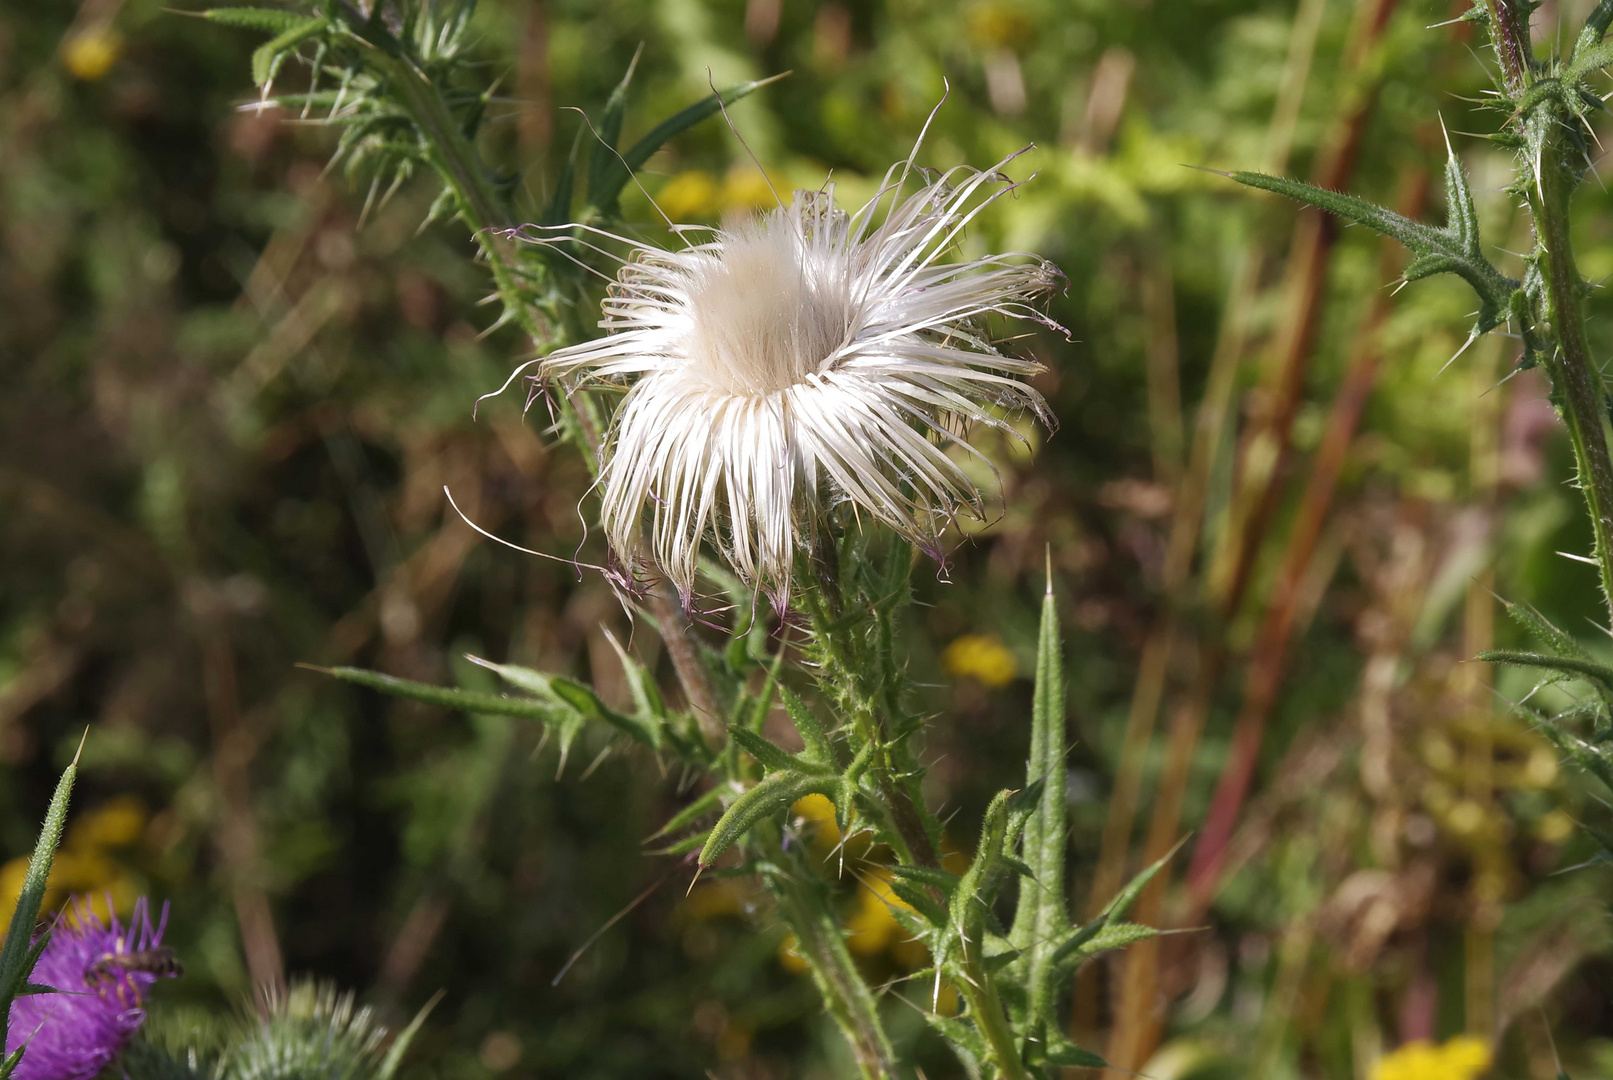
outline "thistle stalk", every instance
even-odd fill
[[[805,876],[804,867],[800,878],[787,871],[770,875],[770,885],[780,902],[780,916],[795,934],[797,950],[806,963],[828,1011],[842,1031],[864,1080],[882,1080],[907,1076],[884,1031],[874,997],[852,959],[832,911]]]
[[[1585,337],[1582,298],[1584,288],[1573,253],[1569,214],[1576,173],[1573,163],[1578,154],[1570,139],[1574,121],[1559,102],[1548,97],[1534,104],[1524,121],[1524,161],[1527,167],[1526,196],[1535,228],[1542,281],[1541,314],[1549,325],[1556,347],[1546,349],[1545,362],[1574,452],[1580,485],[1591,519],[1595,553],[1604,599],[1613,618],[1613,459],[1609,455],[1599,374],[1594,373]],[[1525,102],[1535,81],[1526,13],[1512,0],[1488,0],[1491,31],[1508,96]],[[1597,45],[1607,25],[1608,4],[1603,3],[1591,17],[1574,52],[1575,61]]]
[[[1553,109],[1542,109],[1532,124],[1530,143],[1534,158],[1533,181],[1528,198],[1542,252],[1541,269],[1544,282],[1545,315],[1555,335],[1557,346],[1549,355],[1547,365],[1574,452],[1579,481],[1591,519],[1595,554],[1605,601],[1613,617],[1613,468],[1604,427],[1603,395],[1599,374],[1594,371],[1585,339],[1582,301],[1583,284],[1574,259],[1568,217],[1572,186],[1567,175],[1564,119]]]
[[[556,334],[542,317],[534,300],[519,284],[519,272],[511,256],[512,244],[504,234],[515,225],[498,194],[492,189],[477,152],[428,76],[408,57],[395,54],[385,46],[360,37],[373,50],[372,65],[396,90],[400,103],[424,135],[425,157],[452,193],[460,213],[487,263],[506,317],[514,321],[537,349],[554,342]],[[591,471],[597,476],[601,464],[603,420],[587,395],[567,389],[560,402],[562,430],[582,449]]]
[[[985,1041],[999,1080],[1029,1080],[1029,1075],[1021,1059],[1017,1041],[1007,1022],[1001,1000],[994,981],[984,966],[980,939],[966,934],[963,939],[963,977],[959,982],[959,990],[968,1007],[968,1014]]]

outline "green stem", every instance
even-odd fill
[[[827,598],[836,595],[825,581],[818,590],[805,590],[804,599],[815,637],[823,649],[825,664],[821,674],[825,690],[833,697],[841,697],[851,717],[853,730],[862,744],[877,747],[869,771],[888,810],[896,836],[887,838],[902,864],[936,868],[941,865],[911,786],[899,782],[892,758],[893,749],[888,735],[889,723],[875,703],[875,696],[864,691],[856,662],[848,646],[845,629],[828,605]],[[815,572],[820,565],[814,560]]]
[[[769,884],[780,902],[780,915],[795,935],[797,951],[804,958],[827,1009],[845,1036],[864,1080],[890,1080],[907,1076],[891,1045],[879,1017],[877,1003],[846,948],[842,933],[821,889],[805,881],[806,869],[798,868],[802,876],[796,879],[787,872],[769,875]]]
[[[488,263],[498,295],[505,309],[537,348],[553,342],[555,335],[539,314],[536,297],[520,283],[521,274],[511,254],[512,242],[503,233],[515,224],[507,207],[489,182],[477,152],[428,76],[411,60],[362,37],[374,49],[373,64],[395,90],[399,101],[424,136],[427,159],[453,194],[463,218]],[[590,395],[567,389],[561,402],[562,428],[584,451],[589,466],[596,476],[602,459],[604,418]]]
[[[967,1004],[970,1018],[985,1040],[1000,1080],[1029,1080],[1029,1075],[1022,1061],[1018,1044],[1009,1025],[994,981],[985,970],[979,954],[981,935],[976,933],[974,941],[964,939],[964,976],[960,983],[960,992]]]
[[[1542,258],[1540,264],[1544,285],[1544,312],[1557,346],[1549,351],[1547,364],[1574,452],[1580,485],[1590,516],[1604,599],[1613,619],[1613,464],[1604,427],[1603,390],[1586,343],[1582,299],[1584,288],[1574,257],[1569,225],[1570,200],[1574,184],[1568,156],[1575,152],[1564,140],[1573,118],[1558,115],[1558,109],[1542,107],[1528,122],[1534,182],[1529,199]]]

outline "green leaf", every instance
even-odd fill
[[[728,728],[730,737],[738,747],[755,758],[767,773],[790,771],[802,767],[787,752],[772,743],[763,736],[742,726],[733,725]],[[808,771],[825,775],[826,770],[819,768]]]
[[[261,87],[267,87],[272,81],[287,55],[303,42],[317,36],[329,27],[328,20],[321,18],[306,18],[296,25],[291,26],[254,51],[251,62],[253,83]]]
[[[717,785],[698,797],[678,812],[653,834],[648,839],[653,840],[681,830],[705,815],[719,809],[725,788]]]
[[[642,744],[659,749],[662,743],[663,727],[653,718],[624,716],[605,705],[591,688],[570,679],[515,665],[498,664],[475,656],[467,656],[471,661],[494,672],[506,681],[544,700],[532,704],[541,704],[581,720],[601,722],[616,728]],[[497,701],[508,700],[490,695],[476,695]],[[482,709],[483,713],[497,710]]]
[[[376,1073],[375,1080],[392,1080],[402,1062],[404,1056],[429,1015],[443,998],[445,991],[439,990],[415,1015],[406,1028],[396,1036],[389,1048]]]
[[[597,170],[591,163],[588,203],[603,212],[614,208],[633,171],[639,170],[668,140],[760,88],[785,76],[781,74],[769,78],[743,83],[705,97],[658,124],[618,157],[609,154]],[[599,147],[595,148],[595,161],[599,159]]]
[[[667,712],[663,697],[653,676],[644,665],[633,659],[608,628],[602,632],[621,663],[638,718],[647,723],[666,720]]]
[[[937,903],[932,895],[928,890],[900,880],[892,880],[888,886],[894,895],[911,907],[927,921],[930,928],[944,928],[947,924],[948,914],[946,908]],[[901,913],[899,909],[891,913],[900,919]]]
[[[1596,682],[1604,691],[1613,692],[1613,669],[1595,662],[1575,656],[1558,656],[1511,650],[1488,650],[1477,655],[1476,659],[1488,662],[1535,668],[1573,675]]]
[[[1449,151],[1446,172],[1451,228],[1438,228],[1417,222],[1361,198],[1296,180],[1242,171],[1225,174],[1236,182],[1289,197],[1367,227],[1399,241],[1417,257],[1407,269],[1407,281],[1447,271],[1463,278],[1480,297],[1480,312],[1470,333],[1474,338],[1503,324],[1511,313],[1512,296],[1518,289],[1518,283],[1502,275],[1482,253],[1471,194],[1460,161]]]
[[[960,1055],[966,1054],[972,1063],[990,1060],[990,1055],[983,1038],[973,1026],[955,1018],[944,1017],[932,1012],[924,1011],[924,1018]],[[971,1074],[979,1075],[978,1067]]]
[[[1154,928],[1134,923],[1110,922],[1088,940],[1081,949],[1083,953],[1089,955],[1123,948],[1137,942],[1158,936],[1160,932]]]
[[[569,718],[557,703],[526,698],[514,698],[425,684],[358,668],[337,667],[333,668],[310,668],[340,679],[394,696],[473,714],[506,716],[564,726]],[[505,674],[497,665],[493,669]]]
[[[1065,851],[1067,846],[1065,692],[1062,664],[1062,646],[1052,583],[1049,551],[1047,587],[1043,599],[1032,709],[1030,756],[1027,767],[1027,795],[1034,791],[1035,805],[1025,823],[1021,845],[1024,861],[1010,941],[1026,957],[1025,974],[1029,986],[1040,987],[1057,939],[1070,928],[1065,906]],[[1030,1003],[1030,1024],[1046,1022],[1056,1003],[1034,993]]]
[[[571,150],[557,178],[554,193],[547,208],[543,212],[540,223],[551,228],[571,223],[571,208],[574,192],[577,161],[584,129],[580,128],[574,137]]]
[[[564,677],[552,676],[551,685],[556,696],[577,710],[585,718],[605,723],[616,728],[636,741],[653,748],[659,748],[661,741],[661,733],[655,722],[633,717],[627,717],[606,706],[591,687]]]
[[[943,895],[950,896],[956,891],[960,880],[957,875],[944,869],[911,865],[898,865],[887,868],[896,879],[904,879],[931,888],[940,890]]]
[[[1509,617],[1524,630],[1532,635],[1552,652],[1586,660],[1587,655],[1578,641],[1555,626],[1531,605],[1502,600],[1503,604]]]
[[[961,877],[949,904],[953,924],[967,939],[977,939],[986,922],[1001,874],[1003,849],[1007,825],[1009,792],[1003,790],[995,796],[985,815],[976,854],[969,868]]]
[[[44,934],[39,941],[33,941],[33,932],[38,919],[55,853],[60,845],[71,794],[77,776],[78,754],[63,772],[51,800],[29,864],[28,870],[0,951],[0,1047],[6,1046],[12,1002],[27,982],[44,944]],[[0,1070],[8,1073],[15,1064],[8,1059],[7,1065]]]
[[[1070,1067],[1095,1068],[1105,1068],[1109,1065],[1106,1060],[1097,1054],[1079,1047],[1060,1033],[1055,1031],[1049,1033],[1048,1051],[1046,1057],[1048,1064]]]
[[[275,35],[281,34],[303,25],[308,21],[308,17],[293,11],[247,7],[231,7],[205,11],[201,13],[204,18],[228,26],[259,31]]]
[[[595,141],[590,153],[587,204],[607,214],[614,209],[617,198],[625,180],[615,183],[613,191],[605,186],[611,183],[609,177],[620,171],[616,148],[619,141],[624,118],[628,89],[642,51],[640,46],[623,77],[610,96],[594,133]]]
[[[777,692],[797,732],[801,737],[804,745],[803,756],[825,765],[833,765],[834,755],[832,744],[817,716],[799,696],[781,684]]]
[[[766,777],[734,801],[713,829],[699,857],[701,866],[708,865],[743,836],[755,824],[768,816],[786,809],[808,794],[819,794],[833,798],[839,783],[837,778],[790,771],[775,773]]]
[[[1570,66],[1584,69],[1588,68],[1587,58],[1600,44],[1610,25],[1613,21],[1613,0],[1602,0],[1588,17],[1577,40],[1571,56]]]

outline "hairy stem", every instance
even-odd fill
[[[1017,1041],[1008,1023],[993,979],[985,970],[981,953],[982,934],[964,935],[963,946],[963,979],[959,981],[959,990],[968,1007],[969,1017],[986,1042],[992,1063],[1000,1080],[1029,1080],[1029,1075],[1022,1061]]]
[[[854,964],[833,914],[820,891],[805,881],[805,870],[801,879],[789,876],[788,872],[770,875],[769,882],[780,903],[780,916],[795,934],[797,951],[805,960],[828,1011],[845,1036],[864,1080],[884,1080],[909,1076],[898,1059],[883,1028],[873,995]]]
[[[859,741],[876,747],[869,771],[889,812],[891,824],[897,835],[889,838],[901,863],[935,868],[941,865],[918,803],[914,785],[902,782],[895,767],[895,749],[889,736],[893,718],[883,715],[882,704],[888,706],[895,689],[883,696],[866,690],[846,627],[828,605],[838,594],[837,583],[820,579],[820,589],[807,591],[803,599],[825,662],[820,673],[825,692],[843,702]],[[813,561],[814,572],[819,571],[821,563]]]
[[[1537,235],[1544,288],[1544,315],[1550,326],[1557,348],[1547,350],[1547,364],[1557,399],[1574,450],[1579,482],[1592,522],[1595,552],[1604,596],[1613,618],[1613,464],[1604,427],[1603,394],[1600,377],[1593,365],[1585,338],[1582,298],[1584,286],[1575,262],[1569,225],[1570,200],[1575,181],[1569,157],[1577,152],[1569,143],[1571,117],[1563,116],[1557,108],[1542,107],[1529,119],[1527,139],[1533,166],[1529,201]]]
[[[1533,80],[1533,71],[1528,21],[1527,16],[1519,10],[1515,0],[1485,0],[1490,17],[1492,37],[1500,63],[1505,88],[1510,95],[1517,97]]]

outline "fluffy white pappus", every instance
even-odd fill
[[[604,337],[552,353],[540,362],[539,379],[625,389],[608,434],[601,477],[603,526],[613,549],[631,571],[664,574],[688,603],[695,590],[699,552],[708,542],[747,584],[766,592],[780,610],[788,601],[793,563],[837,508],[848,507],[859,521],[876,520],[937,557],[941,532],[959,514],[984,517],[986,500],[948,446],[979,454],[965,439],[972,424],[987,424],[1016,435],[1000,414],[1027,408],[1050,424],[1045,402],[1023,379],[1042,366],[1003,354],[985,336],[984,320],[993,313],[1051,323],[1031,306],[1062,278],[1049,262],[1026,252],[949,262],[961,232],[982,209],[1014,187],[1001,172],[956,168],[903,193],[913,172],[910,160],[893,167],[877,195],[853,214],[835,210],[832,185],[820,192],[796,192],[790,205],[679,251],[634,244],[602,304]]]

